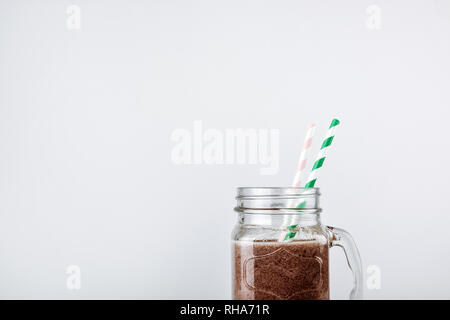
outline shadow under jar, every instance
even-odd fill
[[[321,225],[319,202],[319,188],[265,188],[237,188],[237,205],[235,209],[238,213],[238,221],[232,233],[232,299],[260,300],[295,299],[325,300],[330,298],[329,277],[329,248],[336,246],[343,248],[349,265],[353,273],[353,288],[349,299],[362,299],[362,281],[361,260],[356,246],[350,234],[342,229]]]

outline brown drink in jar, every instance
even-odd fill
[[[304,240],[289,242],[263,241],[256,242],[244,241],[234,241],[233,246],[234,263],[233,268],[233,299],[270,300],[299,300],[303,299],[316,300],[324,300],[329,299],[329,274],[328,243],[315,240]]]

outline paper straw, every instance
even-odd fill
[[[305,188],[313,188],[315,185],[317,179],[317,175],[320,169],[323,165],[326,158],[327,152],[333,141],[335,134],[336,128],[341,122],[337,119],[333,119],[328,130],[324,140],[323,141],[321,148],[316,158],[316,160],[311,171],[306,184],[305,183]]]
[[[313,137],[315,132],[316,126],[315,124],[310,124],[307,130],[304,141],[301,151],[296,172],[294,179],[292,183],[292,187],[296,188],[301,186],[301,176],[306,166],[307,162],[307,155],[311,147]],[[283,221],[285,225],[292,224],[292,217],[289,217]],[[293,199],[288,202],[288,207],[294,206],[296,202],[296,199]]]
[[[323,165],[326,158],[327,152],[333,141],[335,134],[336,128],[341,122],[337,119],[333,119],[331,123],[315,161],[312,169],[308,178],[305,188],[313,188],[317,180],[317,176],[320,169]],[[288,241],[296,235],[297,231],[296,232],[297,225],[294,224],[287,227],[288,232],[286,234],[283,239],[283,241]],[[296,208],[301,209],[306,205],[306,201],[302,201]]]
[[[304,170],[306,166],[307,160],[307,156],[308,152],[310,149],[312,141],[312,139],[314,135],[316,127],[315,124],[311,124],[308,128],[302,148],[297,168],[292,185],[292,187],[300,187],[301,185],[301,175]]]

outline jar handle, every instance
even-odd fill
[[[362,265],[361,260],[356,244],[353,239],[351,235],[346,231],[342,229],[328,226],[327,228],[331,235],[330,239],[330,246],[333,247],[337,246],[342,248],[344,252],[349,266],[352,271],[353,275],[353,288],[350,294],[350,300],[358,300],[363,298],[363,282]]]

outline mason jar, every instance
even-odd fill
[[[237,189],[237,205],[235,210],[238,214],[238,219],[232,234],[232,299],[262,300],[267,299],[298,299],[321,300],[330,299],[329,272],[329,248],[340,247],[344,250],[348,264],[353,274],[353,288],[350,294],[350,299],[362,299],[362,270],[360,257],[355,243],[349,233],[342,229],[326,226],[321,223],[319,201],[320,193],[318,188],[297,188],[246,187]]]

